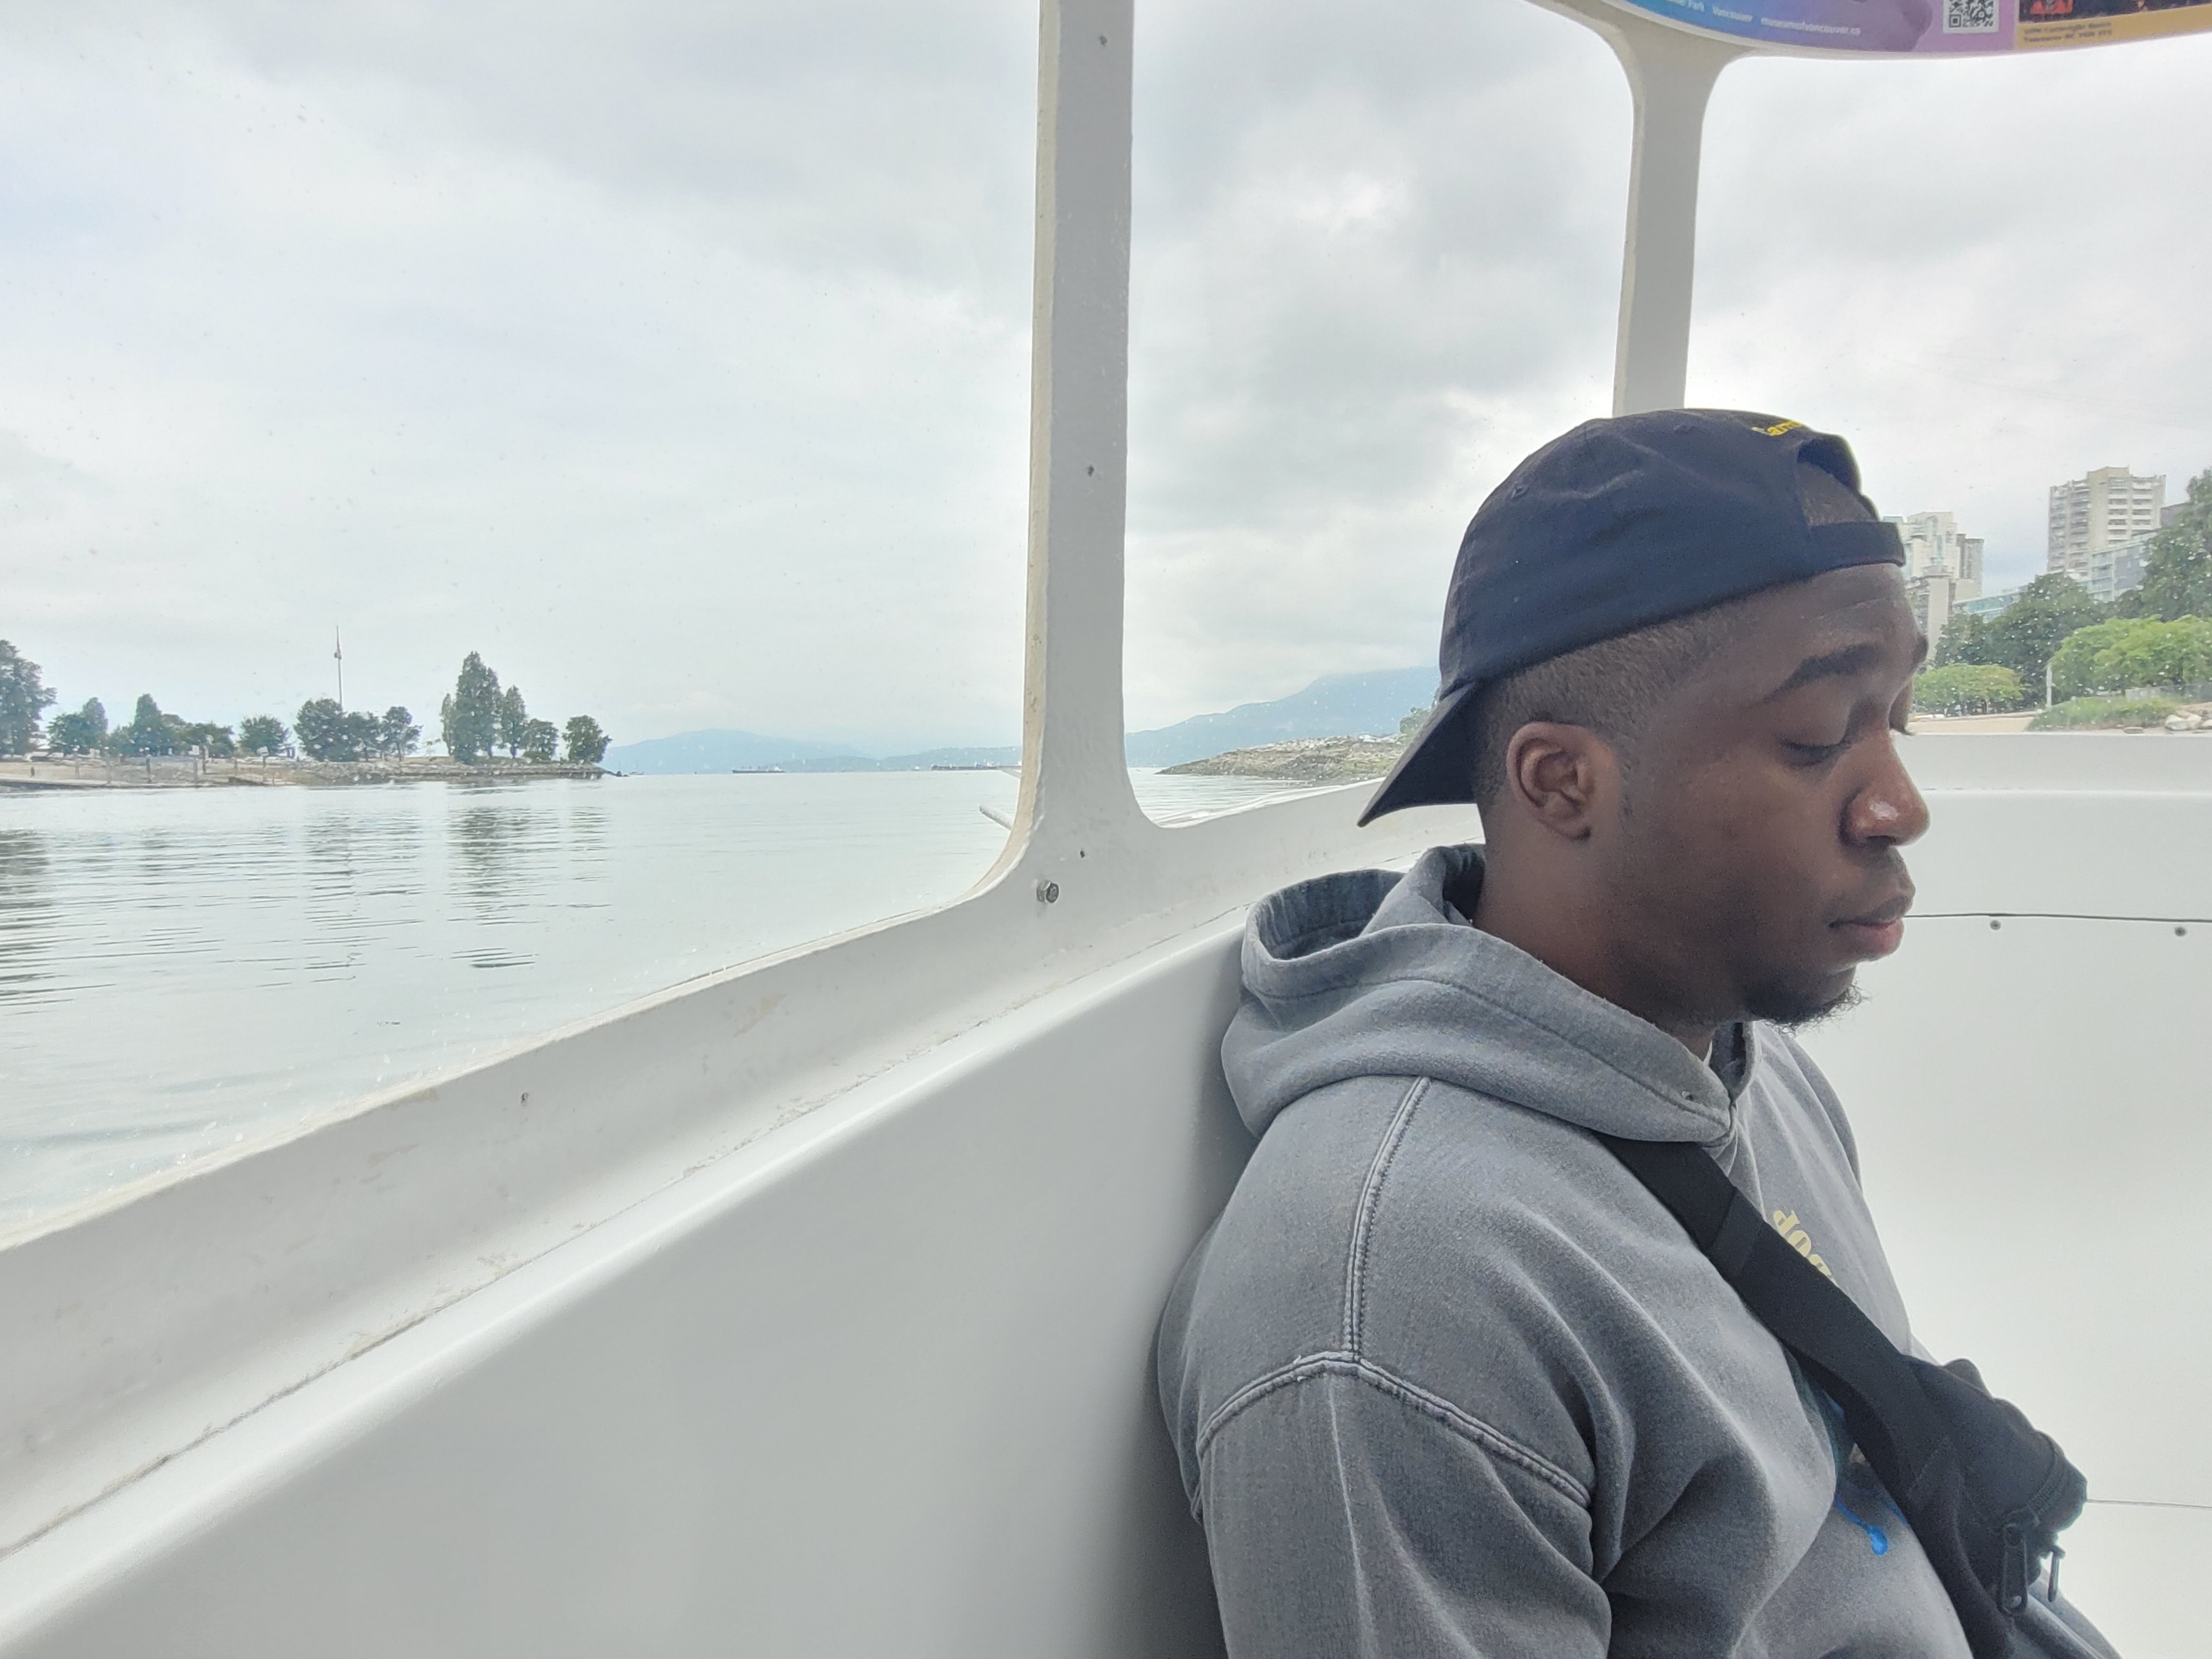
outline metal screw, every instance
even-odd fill
[[[1036,890],[1037,898],[1042,903],[1049,904],[1056,902],[1060,892],[1058,882],[1048,879],[1040,879]]]

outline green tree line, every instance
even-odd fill
[[[498,675],[473,651],[465,658],[453,693],[443,698],[441,708],[441,734],[449,756],[471,764],[504,749],[508,756],[543,763],[553,761],[565,743],[566,758],[573,763],[599,764],[611,740],[595,720],[586,714],[572,717],[560,728],[549,720],[531,717],[520,686],[501,687]]]
[[[0,754],[27,754],[41,744],[68,755],[104,754],[131,758],[197,753],[216,758],[283,754],[293,742],[309,760],[339,761],[403,758],[419,749],[422,731],[408,708],[394,704],[381,714],[345,710],[332,698],[314,698],[301,705],[290,728],[272,714],[246,717],[237,726],[190,721],[162,710],[150,693],[138,696],[130,722],[112,726],[103,702],[94,696],[76,709],[45,719],[59,698],[43,681],[43,670],[7,641],[0,639]],[[479,763],[503,750],[510,758],[596,765],[602,760],[611,738],[592,716],[577,714],[562,727],[530,715],[520,687],[501,688],[497,674],[473,651],[465,659],[453,691],[441,705],[441,733],[450,756],[466,763]]]
[[[1953,714],[1999,712],[2041,702],[2047,666],[2055,700],[2120,692],[2139,686],[2177,686],[2212,681],[2212,468],[2191,479],[2183,508],[2149,541],[2142,584],[2108,605],[2097,602],[2076,580],[2059,572],[2036,577],[2006,610],[1993,617],[1954,614],[1946,627],[1929,668],[1915,685],[1915,707],[1923,711]]]
[[[97,697],[89,699],[80,708],[54,716],[46,725],[45,741],[49,748],[67,754],[103,753],[126,757],[200,753],[213,757],[231,757],[240,752],[232,727],[214,723],[191,721],[161,709],[153,696],[142,694],[137,700],[131,722],[112,726],[104,704]],[[35,746],[39,736],[35,723],[27,728],[15,726],[0,736],[0,751],[22,753]]]

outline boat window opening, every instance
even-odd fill
[[[181,13],[164,8],[17,10],[0,25],[0,165],[9,204],[0,256],[1,638],[56,696],[0,768],[0,1236],[23,1230],[702,975],[958,897],[1006,848],[1020,745],[1037,40],[1032,14],[982,5],[902,18],[839,0],[795,12],[598,4],[525,33],[506,12]]]
[[[2067,1540],[2066,1589],[2124,1652],[2184,1652],[2196,1638],[2185,1583],[2212,1540],[2212,1437],[2171,1409],[2212,1358],[2205,1321],[2176,1317],[2212,1263],[2194,1218],[2212,1152],[2194,1055],[2208,890],[2191,847],[2212,752],[2212,597],[2177,543],[2212,509],[2212,324],[2177,274],[2212,266],[2212,233],[2185,162],[2212,140],[2212,35],[2092,51],[1948,63],[1746,59],[1721,75],[1706,125],[1689,401],[1771,412],[1848,436],[1876,506],[1901,522],[1913,597],[1936,648],[1919,683],[1907,763],[1932,778],[1956,775],[1960,743],[1996,744],[2011,786],[2087,791],[2092,742],[2155,746],[2121,758],[2198,793],[2198,805],[2149,788],[2021,811],[1958,788],[1935,799],[1934,829],[1906,857],[1922,882],[1922,915],[1900,955],[1865,973],[1866,1006],[1807,1039],[1852,1110],[1869,1195],[1923,1341],[1942,1358],[1967,1353],[2088,1472],[2093,1504]],[[2020,823],[2080,827],[2021,847]]]
[[[1514,0],[1440,7],[1405,0],[1364,10],[1356,29],[1332,9],[1295,11],[1234,3],[1146,10],[1136,34],[1125,717],[1127,757],[1148,811],[1170,823],[1182,799],[1147,795],[1170,784],[1257,798],[1376,780],[1395,759],[1407,720],[1435,695],[1437,608],[1467,519],[1515,460],[1555,432],[1609,410],[1631,125],[1630,96],[1613,52],[1585,27]]]

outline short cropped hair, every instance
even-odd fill
[[[1583,726],[1599,733],[1632,771],[1635,750],[1650,715],[1721,651],[1741,600],[1734,600],[1596,642],[1508,674],[1479,693],[1473,714],[1474,799],[1486,811],[1501,797],[1506,787],[1507,751],[1514,734],[1531,722],[1553,722]]]

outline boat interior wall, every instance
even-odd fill
[[[1218,1647],[1200,1540],[1184,1505],[1149,1382],[1150,1334],[1169,1279],[1241,1167],[1245,1141],[1209,1055],[1236,996],[1233,917],[1037,1000],[855,1089],[265,1408],[0,1565],[0,1652],[82,1655],[685,1654],[720,1650],[835,1654],[1206,1653]]]
[[[281,1150],[232,1165],[231,1205],[283,1218],[218,1264],[192,1252],[193,1223],[130,1236],[79,1231],[126,1253],[84,1297],[124,1298],[131,1316],[100,1322],[50,1302],[40,1329],[129,1346],[152,1318],[181,1363],[137,1352],[90,1409],[14,1394],[10,1419],[54,1425],[16,1474],[110,1473],[111,1492],[0,1559],[0,1653],[684,1652],[738,1638],[774,1651],[1206,1651],[1213,1642],[1198,1536],[1184,1515],[1150,1390],[1150,1326],[1174,1268],[1226,1190],[1245,1152],[1212,1052],[1234,999],[1237,908],[1215,899],[1209,916],[1154,910],[1159,936],[1140,951],[1060,957],[1047,979],[997,981],[1000,1012],[887,1060],[859,1081],[738,1069],[756,981],[838,959],[836,950],[707,984],[441,1086]],[[2068,1267],[2081,1103],[2097,1078],[2127,1094],[2142,1121],[2098,1154],[2182,1180],[2202,1149],[2145,1146],[2153,1107],[2189,1084],[2185,1012],[2121,1045],[2085,1040],[2162,1006],[2151,981],[2212,927],[2212,877],[2193,856],[2212,823],[2212,777],[2180,738],[1924,739],[1909,751],[1939,810],[1916,863],[1927,920],[1861,1010],[1814,1038],[1858,1109],[1875,1190],[1937,1345],[1995,1355],[2113,1492],[2212,1481],[2141,1440],[2155,1413],[2102,1410],[2133,1389],[2175,1388],[2212,1352],[2075,1341],[2119,1316]],[[328,1344],[396,1288],[341,1271],[347,1246],[387,1273],[401,1264],[374,1229],[406,1220],[408,1200],[486,1203],[511,1158],[507,1236],[409,1243],[422,1253],[411,1293],[451,1292],[282,1389],[270,1357],[311,1358],[287,1320]],[[665,1089],[739,1142],[711,1158],[701,1133],[661,1156],[699,1160],[588,1224],[618,1194],[552,1179],[560,1159],[615,1156],[592,1108],[634,1109],[670,1133]],[[1356,788],[1224,820],[1209,851],[1249,836],[1316,847],[1362,797]],[[2151,1229],[2179,1273],[2208,1267],[2178,1196],[2108,1245],[2139,1267]],[[2035,1273],[1991,1271],[1992,1239],[2015,1255],[2014,1180],[2039,1194]],[[1996,1098],[2024,1133],[1993,1158],[1951,1103]],[[221,1333],[195,1347],[186,1271],[235,1266],[224,1303],[193,1308]],[[288,1250],[346,1288],[323,1310],[284,1276]],[[988,936],[910,927],[981,969]],[[256,1368],[264,1400],[217,1401],[214,1382]],[[434,1164],[458,1159],[476,1172],[442,1194],[419,1186]],[[2046,855],[2076,837],[2111,850],[2100,865]],[[1954,994],[1961,973],[2002,983],[2002,1002]],[[2124,1379],[2095,1358],[2055,1369],[2051,1352],[2129,1355]],[[351,1218],[340,1244],[319,1240],[319,1205]],[[179,1439],[184,1395],[219,1418]],[[556,1109],[514,1109],[516,1082],[535,1085]],[[2066,1056],[2021,1031],[2082,1034]],[[1434,821],[1387,852],[1468,826]],[[458,1256],[514,1250],[504,1273]],[[1170,849],[1210,837],[1154,831]],[[2051,1309],[2054,1282],[2085,1293]]]
[[[2212,1158],[2202,1036],[2212,932],[2212,870],[2201,854],[2212,830],[2212,757],[2164,753],[2158,738],[2137,738],[2038,757],[2051,771],[2147,763],[2135,787],[2043,792],[1993,785],[1997,757],[1950,754],[1948,738],[1911,744],[1917,770],[1963,775],[1968,786],[1932,794],[1936,825],[1911,860],[1921,895],[1903,951],[1863,975],[1864,1004],[1805,1037],[1851,1110],[1869,1197],[1921,1341],[1942,1358],[1967,1354],[2088,1473],[2093,1504],[2065,1538],[2064,1584],[2124,1654],[2181,1654],[2202,1648],[2200,1610],[2174,1587],[2191,1581],[2212,1541],[2212,1443],[2173,1402],[2196,1399],[2212,1358],[2212,1326],[2198,1314],[2212,1254],[2202,1222],[2203,1182]]]

